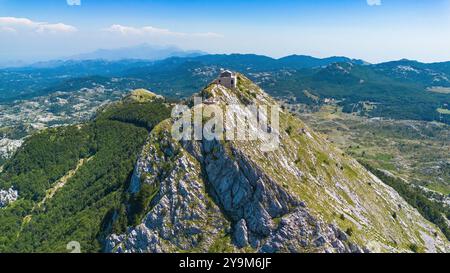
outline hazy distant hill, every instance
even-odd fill
[[[165,59],[171,57],[191,57],[203,55],[208,54],[202,51],[194,50],[184,50],[174,46],[158,46],[146,44],[142,44],[137,46],[131,47],[127,47],[115,49],[99,49],[93,52],[86,53],[73,56],[66,59],[75,60],[91,60],[100,59],[112,61],[127,59],[156,60],[160,60]]]
[[[309,56],[301,55],[290,55],[292,56],[283,57],[277,61],[287,67],[300,69],[303,68],[311,68],[315,67],[326,66],[332,63],[344,62],[348,62],[360,65],[370,64],[362,60],[352,59],[345,57],[339,57],[339,56],[324,58],[322,59]]]
[[[146,83],[147,87],[166,96],[188,96],[214,78],[221,68],[243,71],[246,75],[259,84],[272,95],[276,97],[286,97],[296,103],[316,104],[320,105],[328,99],[338,100],[340,105],[344,107],[344,111],[357,113],[371,117],[382,117],[398,119],[407,119],[450,122],[450,115],[446,114],[449,106],[450,97],[449,93],[450,81],[449,63],[436,63],[428,64],[405,60],[379,64],[369,64],[360,60],[355,60],[343,57],[334,57],[322,59],[311,57],[294,55],[279,59],[275,59],[264,56],[248,54],[234,54],[230,55],[207,55],[194,58],[171,58],[143,67],[134,67],[123,73],[126,77],[142,79]]]
[[[194,57],[173,57],[158,61],[140,60],[127,60],[111,61],[99,60],[59,61],[36,64],[30,67],[0,70],[0,101],[10,101],[19,98],[23,99],[52,93],[58,91],[76,91],[83,87],[106,86],[111,89],[126,92],[136,88],[147,88],[167,97],[173,98],[188,97],[214,79],[220,70],[224,68],[240,71],[259,84],[273,96],[287,98],[292,102],[319,105],[330,99],[338,100],[345,112],[352,112],[372,117],[450,122],[449,108],[450,86],[450,62],[428,64],[407,60],[403,60],[378,64],[369,64],[361,60],[356,60],[344,57],[317,58],[306,56],[293,55],[278,59],[252,54],[211,54]]]
[[[74,83],[81,87],[89,87],[91,82],[90,78],[109,77],[101,83],[108,81],[117,86],[117,82],[113,82],[110,78],[134,67],[141,67],[152,63],[150,61],[134,60],[109,61],[101,60],[69,61],[55,60],[56,61],[38,63],[28,66],[17,68],[0,69],[0,102],[7,102],[19,99],[27,99],[60,91],[67,90]],[[83,86],[84,82],[83,78],[89,78],[89,86]]]

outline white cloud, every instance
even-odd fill
[[[66,0],[67,4],[71,6],[80,6],[81,4],[81,0]]]
[[[382,4],[381,0],[366,0],[368,5],[371,6],[380,6]]]
[[[74,32],[78,30],[75,27],[61,23],[57,23],[55,24],[44,24],[40,25],[37,29],[37,32]]]
[[[3,25],[15,26],[13,25],[20,26],[25,26],[30,27],[34,25],[35,25],[35,23],[29,19],[25,18],[9,17],[0,17],[0,25],[5,26]]]
[[[69,32],[74,32],[78,30],[73,26],[61,23],[55,23],[39,22],[33,21],[27,18],[7,17],[0,17],[0,31],[9,32],[15,32],[19,30],[24,30],[33,31],[39,33],[46,33]]]
[[[169,29],[157,28],[152,26],[136,27],[126,26],[115,24],[104,30],[106,31],[115,33],[119,33],[123,35],[139,35],[143,36],[176,37],[191,37],[214,38],[220,38],[224,36],[216,33],[209,32],[203,33],[190,33],[176,32],[168,30]]]

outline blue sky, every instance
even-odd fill
[[[186,49],[196,49],[214,53],[255,53],[278,57],[293,54],[303,54],[321,57],[336,55],[343,55],[375,62],[404,58],[416,59],[428,62],[450,60],[450,0],[279,0],[275,1],[253,0],[230,0],[226,1],[188,0],[130,0],[126,1],[108,0],[0,0],[0,60],[41,60],[73,55],[101,48],[127,47],[144,43],[159,45],[174,45]]]

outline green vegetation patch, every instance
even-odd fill
[[[72,126],[46,130],[29,138],[12,159],[6,162],[4,172],[0,173],[0,189],[12,186],[19,191],[20,199],[7,208],[0,211],[0,252],[67,252],[66,244],[74,240],[80,243],[82,252],[98,252],[102,250],[103,241],[106,235],[113,230],[122,228],[128,224],[128,218],[136,219],[142,216],[142,212],[150,203],[158,188],[144,186],[137,196],[133,197],[134,210],[127,210],[123,205],[129,196],[128,187],[138,155],[152,126],[170,116],[170,109],[160,102],[143,103],[117,104],[107,108],[94,120],[82,126]],[[93,157],[74,172],[63,186],[39,208],[33,209],[45,196],[45,192],[59,179],[75,169],[80,159]]]
[[[160,188],[159,183],[152,184],[144,183],[141,188],[139,192],[135,195],[131,197],[130,203],[130,208],[128,212],[129,226],[134,226],[138,225],[141,221],[144,215],[149,209],[151,202],[158,193]]]
[[[99,114],[97,119],[102,120],[100,119],[114,120],[133,124],[137,126],[146,128],[151,129],[155,126],[162,120],[170,116],[171,109],[163,103],[161,99],[155,99],[155,100],[143,103],[135,102],[123,104],[124,103],[119,103],[111,106]]]

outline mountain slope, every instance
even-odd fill
[[[356,60],[345,57],[331,57],[320,59],[322,58],[317,58],[309,56],[299,55],[289,55],[291,56],[284,57],[277,60],[282,65],[287,68],[293,69],[312,68],[320,67],[329,65],[333,63],[340,63],[347,62],[356,64],[361,65],[368,64],[364,61],[360,60]]]
[[[99,113],[95,119],[84,124],[50,129],[37,133],[26,140],[24,144],[6,164],[4,170],[0,172],[0,189],[11,189],[18,192],[18,198],[0,210],[0,252],[66,252],[66,245],[72,241],[79,242],[83,252],[99,252],[103,247],[103,238],[112,230],[105,224],[111,216],[111,212],[120,207],[127,197],[126,189],[137,158],[138,153],[151,129],[162,120],[170,116],[170,108],[151,94],[140,90],[133,93],[122,101],[108,106]]]
[[[440,86],[449,87],[450,85],[449,75],[450,75],[450,62],[433,63],[429,64],[421,63],[417,61],[405,60],[398,60],[400,61],[395,61],[383,63],[376,65],[374,65],[374,69],[379,72],[396,79],[406,81],[413,82],[421,84],[426,87],[435,86]]]
[[[143,149],[134,172],[129,190],[135,197],[144,196],[144,206],[140,207],[140,216],[134,224],[108,237],[105,250],[109,252],[168,252],[197,251],[294,252],[403,252],[408,251],[449,252],[449,243],[441,232],[409,205],[391,188],[387,186],[352,159],[326,141],[324,137],[312,131],[302,122],[287,112],[280,112],[280,146],[273,151],[264,151],[260,149],[264,141],[232,141],[226,140],[175,141],[171,136],[172,119],[167,120],[155,127]],[[221,107],[234,103],[268,105],[274,105],[275,101],[244,76],[238,75],[239,86],[235,91],[213,83],[200,93],[203,98]],[[237,116],[243,118],[252,113],[240,112]],[[195,105],[193,111],[203,108],[205,104]],[[259,128],[251,127],[254,132],[261,133]]]

